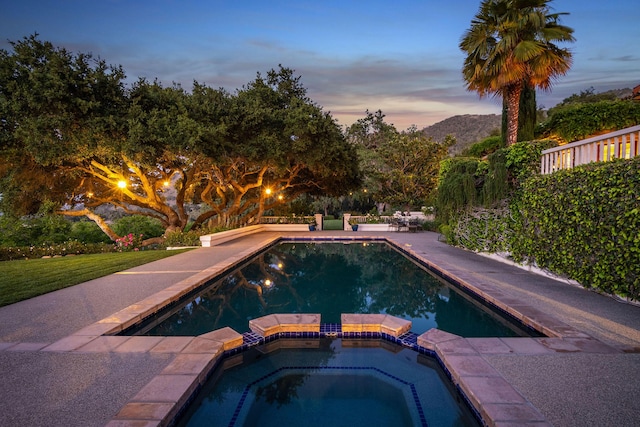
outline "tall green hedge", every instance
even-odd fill
[[[640,158],[602,163],[593,163],[543,176],[539,175],[540,151],[555,143],[548,141],[541,141],[534,143],[519,143],[493,154],[489,162],[470,159],[453,159],[445,166],[438,195],[437,214],[440,230],[451,244],[482,252],[508,252],[518,262],[530,263],[575,280],[587,287],[640,300]],[[498,183],[505,179],[502,167],[506,168],[508,186],[503,193],[505,198],[497,203],[493,197],[501,193]],[[478,168],[477,163],[485,164],[484,168]]]
[[[640,102],[628,100],[620,100],[618,101],[602,101],[594,103],[579,104],[564,106],[552,114],[548,120],[538,126],[537,133],[544,135],[557,135],[569,142],[582,139],[599,132],[611,130],[622,129],[640,124]]]
[[[614,293],[634,299],[640,299],[640,156],[630,160],[620,160],[604,163],[594,163],[547,175],[535,176],[524,182],[522,193],[517,203],[520,213],[514,235],[518,237],[511,244],[511,250],[515,260],[533,262],[541,267],[576,280],[586,287],[596,288],[608,293]]]

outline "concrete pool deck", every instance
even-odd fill
[[[136,344],[127,337],[94,337],[66,348],[56,347],[81,331],[179,283],[192,278],[280,235],[314,238],[384,236],[403,249],[482,289],[488,299],[494,297],[513,306],[526,308],[534,320],[557,327],[567,335],[536,340],[515,338],[486,340],[467,339],[476,356],[494,370],[541,413],[545,420],[534,417],[529,425],[582,426],[636,426],[640,410],[640,308],[444,244],[432,233],[363,233],[323,231],[314,233],[258,233],[214,247],[198,249],[8,306],[0,308],[0,372],[2,376],[0,425],[48,426],[53,425],[82,426],[103,426],[109,423],[122,408],[177,358],[176,348],[186,348],[193,338],[160,338]]]

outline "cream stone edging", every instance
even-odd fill
[[[249,329],[253,332],[265,338],[280,333],[294,333],[303,332],[320,333],[320,314],[273,314],[250,320],[249,323]]]
[[[482,352],[513,351],[507,344],[502,343],[503,351],[495,338],[469,340],[437,329],[433,329],[417,337],[417,351],[434,354],[446,371],[451,380],[480,415],[484,423],[489,426],[534,423],[539,427],[550,427],[543,415],[482,358]],[[174,422],[175,418],[206,380],[225,352],[237,349],[243,345],[243,336],[228,327],[196,337],[181,349],[173,361],[134,396],[107,425],[107,427],[165,426]],[[320,329],[320,314],[272,314],[250,321],[252,332],[265,338],[279,339],[279,334],[296,333],[318,333]],[[398,338],[410,330],[412,322],[384,314],[342,314],[342,333],[356,333],[377,332]]]
[[[202,247],[211,247],[249,235],[264,231],[290,232],[293,231],[305,231],[310,232],[308,224],[261,224],[259,225],[248,226],[211,234],[201,236],[200,239]]]
[[[172,422],[198,388],[202,386],[207,379],[209,374],[224,352],[243,346],[243,336],[230,328],[226,327],[221,329],[196,337],[178,353],[174,360],[135,395],[116,415],[106,426],[112,427],[155,426],[166,426]]]

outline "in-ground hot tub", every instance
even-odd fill
[[[476,426],[480,425],[433,358],[384,340],[342,339],[323,338],[319,339],[279,339],[225,359],[219,366],[183,414],[177,426],[281,426],[285,425],[310,427],[317,426]]]

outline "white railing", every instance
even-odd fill
[[[628,159],[640,155],[640,125],[632,127],[579,141],[542,151],[541,168],[541,174],[548,174],[560,169],[569,169],[582,164],[586,164],[592,162],[607,161],[617,158],[624,158]]]

